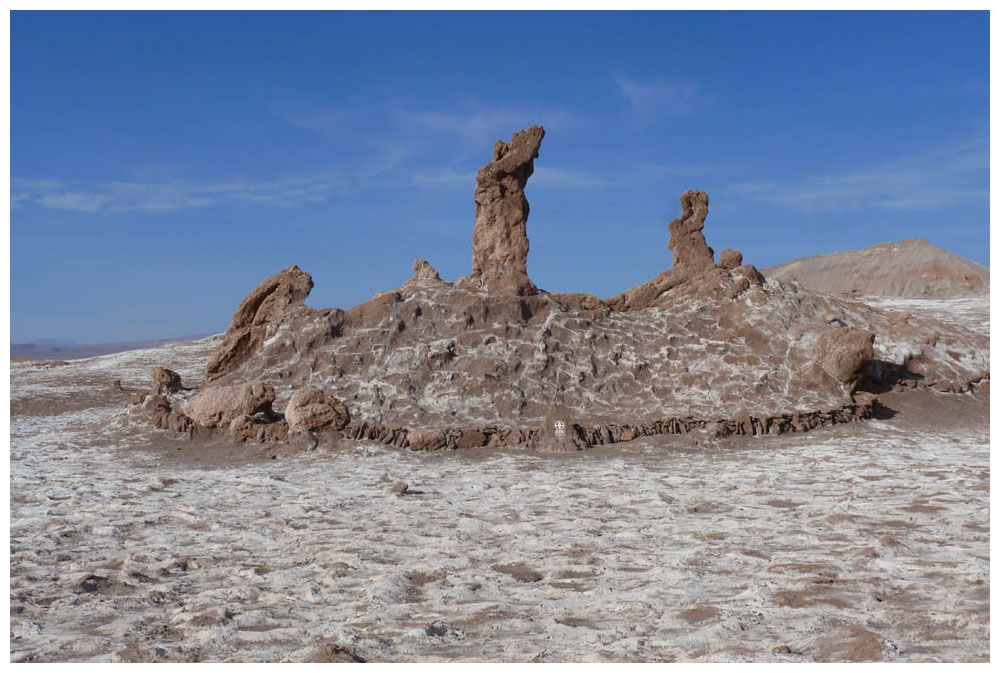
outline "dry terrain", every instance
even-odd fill
[[[303,661],[308,660],[461,661],[989,661],[989,394],[909,390],[881,395],[887,410],[876,420],[775,437],[655,437],[563,455],[508,449],[414,452],[369,442],[240,445],[221,438],[193,442],[122,412],[128,395],[113,391],[111,381],[147,388],[150,368],[170,362],[189,385],[198,385],[220,337],[66,363],[13,363],[11,375],[11,659],[15,661]],[[988,298],[905,303],[905,309],[989,334]]]

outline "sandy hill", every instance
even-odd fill
[[[951,253],[920,238],[913,238],[894,242],[877,244],[860,250],[846,251],[804,258],[764,269],[765,276],[784,281],[794,281],[813,291],[851,295],[914,298],[940,298],[972,295],[989,291],[989,269],[979,264]]]

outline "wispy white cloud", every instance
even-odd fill
[[[52,209],[86,213],[143,211],[148,212],[168,211],[230,203],[248,202],[279,207],[292,207],[324,201],[333,197],[342,189],[343,181],[328,175],[267,181],[200,182],[187,180],[177,180],[153,182],[121,181],[109,181],[90,184],[57,180],[16,178],[12,180],[12,206],[16,208],[31,205]]]
[[[455,135],[465,142],[477,145],[490,144],[498,138],[507,140],[514,131],[537,124],[564,129],[576,125],[580,120],[578,116],[561,108],[528,105],[524,106],[510,105],[487,105],[479,103],[470,103],[448,111],[412,109],[396,109],[397,118],[402,126]]]
[[[815,175],[793,180],[768,179],[742,182],[732,185],[729,192],[735,196],[785,206],[806,212],[876,208],[891,210],[931,210],[984,201],[988,198],[989,151],[986,143],[978,141],[951,146],[854,171]]]
[[[691,111],[695,106],[697,98],[695,90],[692,86],[680,83],[654,82],[641,82],[618,75],[616,82],[622,94],[630,104],[633,110],[640,115],[667,114],[683,113]]]
[[[428,186],[441,185],[447,186],[462,185],[470,186],[475,183],[476,175],[475,171],[462,171],[451,168],[443,168],[439,169],[426,169],[414,172],[411,177],[413,184]]]
[[[607,187],[616,183],[612,180],[586,172],[572,169],[555,168],[546,166],[538,166],[535,171],[531,184],[539,187],[557,189],[581,189]]]
[[[583,171],[545,166],[536,166],[533,176],[528,184],[532,187],[540,187],[546,189],[580,189],[605,187],[615,184],[612,180]],[[461,186],[470,187],[475,184],[476,176],[475,171],[461,171],[449,168],[437,170],[416,172],[412,177],[414,183],[420,185],[443,185],[450,188]]]
[[[422,156],[429,150],[438,155],[465,155],[473,148],[490,147],[497,138],[508,139],[513,131],[537,124],[562,130],[577,128],[589,122],[578,113],[556,106],[502,102],[464,101],[437,107],[402,99],[392,100],[374,100],[354,99],[324,107],[285,105],[275,109],[276,114],[293,126],[318,132],[328,137],[363,142],[375,142],[370,129],[377,128],[380,142],[392,142],[397,148],[405,146],[407,157]]]

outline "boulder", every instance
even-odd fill
[[[275,398],[275,391],[271,385],[256,380],[251,382],[228,385],[218,385],[205,388],[198,392],[187,402],[185,410],[187,416],[203,427],[212,427],[229,426],[233,419],[245,415],[253,415],[261,412],[271,413],[271,405]]]
[[[298,389],[292,396],[285,410],[285,417],[291,430],[296,432],[313,431],[330,429],[335,430],[342,430],[350,421],[350,415],[346,406],[339,400],[321,389],[313,387],[307,387]]]
[[[732,249],[723,249],[719,255],[719,266],[720,268],[729,270],[734,269],[742,265],[742,255],[739,251]]]
[[[535,289],[527,274],[527,257],[530,246],[525,227],[530,208],[523,189],[533,172],[533,160],[539,156],[539,150],[545,131],[540,125],[514,133],[509,143],[498,140],[494,147],[492,160],[478,171],[474,198],[476,205],[476,218],[473,236],[473,273],[461,281],[482,286],[492,291],[513,291],[519,294],[532,293]]]
[[[221,344],[210,359],[206,369],[206,383],[215,380],[234,370],[254,352],[265,339],[268,326],[279,323],[289,308],[302,304],[311,291],[314,282],[309,274],[292,265],[266,279],[251,292],[238,307]]]
[[[182,389],[182,383],[180,375],[173,371],[162,367],[156,367],[151,372],[151,377],[156,393],[161,395],[167,392],[176,392]]]
[[[445,431],[434,429],[427,429],[423,430],[412,430],[407,433],[407,437],[408,447],[412,450],[434,450],[444,448],[447,443],[447,435]]]
[[[827,373],[840,383],[849,384],[858,382],[863,374],[868,364],[874,357],[873,346],[875,335],[870,332],[851,327],[838,327],[819,334],[815,345],[816,363]]]

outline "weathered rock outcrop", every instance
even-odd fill
[[[706,193],[694,190],[687,190],[681,196],[682,215],[669,224],[670,239],[667,246],[673,252],[673,266],[682,270],[686,279],[694,278],[714,268],[714,250],[708,246],[702,231],[708,212],[709,199]]]
[[[737,250],[727,249],[722,252],[718,266],[714,261],[714,250],[708,246],[702,231],[707,217],[709,200],[706,193],[689,189],[680,196],[682,214],[670,223],[668,247],[673,253],[672,266],[652,280],[604,301],[607,306],[620,311],[639,310],[655,306],[665,294],[682,285],[699,283],[705,291],[721,297],[735,299],[753,285],[762,286],[764,278],[753,265],[743,265],[742,254]]]
[[[311,291],[314,282],[309,274],[292,265],[266,279],[245,298],[238,308],[219,348],[209,362],[206,371],[206,382],[214,381],[231,371],[253,354],[266,337],[268,327],[280,322],[286,311],[291,307],[302,304]]]
[[[478,171],[474,198],[476,205],[476,222],[473,234],[473,273],[459,282],[483,286],[494,292],[530,293],[536,290],[527,275],[527,258],[529,247],[526,226],[529,213],[529,204],[523,190],[534,169],[533,162],[538,156],[545,130],[540,126],[534,126],[514,134],[508,144],[498,139],[493,150],[493,160]]]
[[[321,389],[309,386],[297,390],[290,399],[284,413],[290,429],[296,432],[314,431],[327,429],[342,430],[350,421],[350,415],[346,406],[338,399]]]
[[[275,389],[270,385],[257,380],[249,382],[226,385],[217,385],[205,387],[189,399],[185,406],[185,414],[200,425],[209,428],[227,426],[236,418],[244,415],[251,416],[262,412],[268,415],[271,411],[271,406],[275,399]]]
[[[534,287],[526,275],[526,201],[523,191],[544,133],[535,126],[496,146],[493,161],[479,172],[473,274],[455,284],[443,280],[425,260],[415,261],[413,279],[354,308],[314,310],[302,304],[313,284],[307,274],[292,266],[268,279],[244,300],[210,365],[206,386],[183,406],[188,390],[155,400],[158,426],[215,430],[246,441],[290,441],[305,431],[325,438],[374,441],[414,449],[514,446],[572,449],[660,434],[755,435],[797,431],[870,417],[876,402],[866,394],[915,385],[948,392],[988,387],[989,347],[985,335],[927,318],[892,315],[868,305],[766,279],[735,250],[722,250],[717,264],[703,234],[709,198],[694,190],[681,195],[682,214],[670,224],[671,268],[649,282],[604,302],[589,295],[548,293]],[[565,420],[565,434],[555,435],[554,423]],[[285,416],[271,412],[272,401]]]

